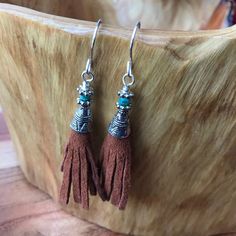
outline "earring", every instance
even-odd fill
[[[131,38],[130,49],[130,59],[127,64],[127,73],[123,76],[122,80],[123,84],[123,88],[118,92],[119,99],[116,105],[118,109],[116,114],[110,124],[108,130],[108,134],[104,141],[101,151],[101,158],[102,162],[101,171],[101,183],[105,192],[107,200],[111,200],[111,203],[116,206],[120,209],[124,209],[127,203],[128,197],[128,193],[130,186],[131,175],[130,171],[131,165],[131,150],[129,137],[130,135],[129,119],[128,115],[131,108],[131,99],[134,94],[130,91],[130,87],[134,84],[135,80],[134,76],[132,72],[133,61],[132,56],[132,52],[134,41],[135,35],[138,28],[139,30],[142,23],[138,22],[135,27]]]
[[[97,32],[101,23],[101,20],[99,20],[93,35],[91,46],[90,56],[87,62],[85,71],[83,72],[81,76],[83,80],[82,84],[77,90],[79,93],[79,98],[77,98],[77,102],[79,105],[75,113],[70,126],[72,130],[68,143],[65,150],[65,154],[61,169],[63,173],[63,179],[60,191],[60,202],[68,205],[72,184],[74,201],[81,204],[83,208],[88,209],[89,207],[89,189],[91,194],[96,196],[96,192],[105,200],[103,192],[99,184],[99,178],[96,165],[92,155],[90,139],[90,134],[91,112],[90,105],[93,92],[92,88],[90,84],[94,79],[94,75],[92,71],[93,50],[94,48]]]

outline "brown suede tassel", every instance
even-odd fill
[[[83,134],[76,132],[72,129],[69,141],[66,147],[64,159],[61,168],[62,173],[63,171],[63,180],[62,185],[60,191],[60,202],[63,204],[68,204],[72,185],[73,191],[74,201],[81,204],[83,208],[88,209],[89,207],[89,190],[92,195],[96,195],[97,190],[103,200],[105,200],[105,195],[99,184],[98,171],[91,151],[89,138],[89,134]]]
[[[109,134],[108,134],[103,144],[101,151],[102,166],[101,175],[101,179],[102,185],[105,191],[108,202],[111,199],[111,203],[116,206],[121,210],[125,209],[127,203],[129,190],[131,181],[131,149],[130,144],[129,137],[121,139],[116,138]]]

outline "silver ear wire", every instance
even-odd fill
[[[132,73],[133,58],[133,54],[132,56],[133,51],[133,47],[136,34],[138,28],[139,30],[141,26],[141,22],[137,22],[137,24],[136,24],[131,37],[130,46],[130,62],[131,71]]]
[[[94,48],[96,40],[97,33],[100,26],[102,22],[102,21],[100,18],[97,22],[96,27],[94,31],[91,43],[90,52],[89,58],[88,59],[86,65],[85,71],[83,71],[82,76],[81,74],[83,80],[86,82],[90,82],[93,81],[94,77],[92,70],[93,56]]]
[[[130,52],[129,50],[130,57],[129,61],[127,63],[127,73],[122,77],[122,81],[124,85],[129,87],[130,86],[134,84],[135,80],[132,70],[133,66],[133,47],[137,30],[141,28],[141,21],[137,22],[134,29],[131,37],[130,46]],[[129,79],[129,81],[126,80]]]
[[[93,59],[93,54],[95,43],[98,30],[100,25],[101,25],[102,21],[100,18],[97,22],[96,27],[94,31],[91,43],[91,44],[90,56],[88,60],[89,61],[91,62],[86,64],[90,64],[90,65],[89,69],[91,67]]]

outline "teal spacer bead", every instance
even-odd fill
[[[90,101],[90,96],[86,95],[88,96],[84,95],[80,95],[80,101],[85,102]]]
[[[125,106],[123,107],[128,106],[130,105],[130,99],[128,98],[120,97],[118,101],[118,104],[121,106]]]

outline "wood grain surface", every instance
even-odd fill
[[[219,30],[192,32],[148,30],[142,30],[138,35],[134,50],[134,73],[136,77],[134,105],[131,117],[133,136],[132,143],[133,151],[132,186],[126,211],[119,211],[108,203],[104,203],[97,197],[91,197],[91,209],[87,212],[72,202],[65,209],[72,214],[118,232],[140,235],[202,236],[236,231],[236,176],[235,161],[236,151],[235,147],[236,137],[236,90],[235,83],[236,27]],[[86,22],[53,16],[18,7],[0,4],[0,86],[1,90],[0,99],[12,137],[16,147],[22,170],[30,182],[46,192],[56,200],[62,176],[59,169],[69,131],[68,125],[76,105],[76,87],[80,82],[80,74],[84,69],[88,54],[88,49],[95,24]],[[93,113],[94,115],[93,126],[94,148],[97,154],[106,133],[107,126],[115,110],[116,93],[121,85],[121,77],[125,71],[131,30],[108,26],[104,24],[99,32],[95,52],[94,71],[96,78],[93,85],[95,90]]]
[[[18,163],[12,143],[0,108],[0,190],[0,236],[20,236],[24,235],[35,236],[92,236],[123,236],[125,235],[112,232],[90,223],[74,217],[64,212],[50,197],[27,182],[22,172],[18,166]],[[236,233],[215,234],[210,236],[235,236]]]
[[[22,172],[19,167],[13,167],[7,168],[0,169],[0,236],[21,236],[25,235],[34,236],[98,236],[121,236],[121,234],[114,233],[95,225],[72,216],[62,210],[60,206],[56,205],[54,201],[47,195],[27,182]]]
[[[18,166],[18,162],[16,159],[15,151],[11,141],[7,135],[8,134],[1,110],[0,111],[0,192],[0,236],[21,236],[25,235],[34,236],[109,236],[122,236],[121,234],[117,234],[85,221],[83,221],[70,215],[62,210],[60,206],[55,203],[49,196],[27,182],[22,172]]]

